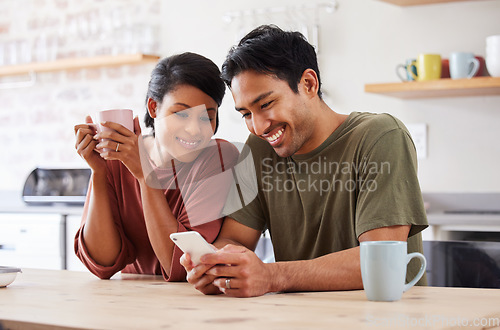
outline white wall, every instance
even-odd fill
[[[451,51],[469,51],[485,57],[485,36],[500,33],[500,1],[476,1],[409,7],[400,7],[373,0],[338,0],[338,10],[332,15],[320,10],[320,23],[319,62],[326,100],[333,109],[342,113],[356,111],[389,112],[407,123],[428,123],[428,158],[420,161],[419,176],[423,191],[484,192],[500,191],[500,96],[402,100],[364,93],[364,83],[396,82],[395,65],[420,53],[438,53],[447,59]],[[221,19],[225,12],[282,6],[298,6],[325,1],[281,1],[277,0],[233,1],[198,1],[171,2],[163,8],[163,53],[170,53],[185,50],[197,51],[210,57],[218,64],[222,63],[226,52],[235,41],[235,37],[243,24],[249,32],[252,22],[235,22],[228,24]],[[242,121],[233,109],[234,104],[229,96],[221,110],[221,125],[220,136],[236,140],[244,139],[246,132]],[[260,16],[255,23],[282,23],[287,20],[282,16],[266,17]]]
[[[397,82],[394,69],[397,64],[420,53],[440,53],[446,58],[451,51],[469,51],[485,56],[485,36],[500,33],[500,0],[484,0],[412,7],[398,7],[375,0],[338,0],[339,8],[334,14],[319,11],[320,27],[319,59],[325,99],[334,110],[344,113],[355,111],[388,112],[395,115],[407,123],[427,122],[429,133],[428,158],[420,162],[420,178],[423,191],[480,192],[500,192],[500,129],[500,96],[409,100],[402,100],[364,93],[364,83]],[[128,67],[117,69],[85,70],[72,73],[41,74],[37,85],[26,89],[0,90],[0,151],[3,160],[0,164],[0,190],[21,189],[23,181],[31,169],[38,164],[79,162],[73,147],[72,128],[86,113],[107,107],[130,107],[142,118],[144,95],[151,66],[146,65],[138,68]],[[228,24],[222,18],[226,12],[281,6],[303,6],[327,1],[269,0],[238,1],[222,0],[157,1],[149,0],[122,0],[120,6],[149,8],[140,14],[145,20],[152,19],[158,20],[158,9],[161,29],[159,44],[161,56],[187,51],[199,52],[221,65],[229,48],[237,41],[237,36],[259,24],[266,23],[300,27],[292,16],[276,15],[261,15],[252,20],[236,21]],[[234,141],[244,141],[247,135],[246,129],[228,93],[221,109],[221,125],[218,136]],[[6,32],[5,25],[10,21],[3,16],[0,20],[0,42],[15,38],[14,28]],[[57,0],[55,4],[66,4],[67,12],[75,12],[74,0]],[[54,2],[49,0],[30,0],[31,4],[49,6]],[[9,3],[18,4],[16,0],[2,1],[2,9]],[[90,0],[84,4],[98,4],[103,2]]]

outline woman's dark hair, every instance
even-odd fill
[[[316,53],[312,45],[310,45],[301,33],[285,31],[274,25],[261,25],[250,32],[240,41],[238,45],[231,48],[222,67],[222,77],[227,85],[231,88],[231,82],[234,77],[240,73],[247,70],[253,70],[259,73],[269,74],[274,75],[278,78],[287,82],[293,92],[298,93],[298,85],[303,73],[307,69],[311,69],[316,72],[318,79],[318,96],[322,98],[320,74],[318,66]]]
[[[146,99],[146,109],[148,97],[152,99],[158,103],[162,103],[164,97],[167,93],[171,92],[181,85],[189,85],[199,89],[209,96],[220,106],[225,93],[225,86],[223,81],[220,76],[220,72],[216,64],[209,59],[198,54],[187,52],[168,57],[161,60],[152,71]],[[143,121],[146,127],[151,127],[154,135],[154,121],[147,110]],[[218,110],[216,116],[216,124],[214,134],[216,133],[219,123]]]

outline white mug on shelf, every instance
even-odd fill
[[[487,69],[490,75],[494,77],[500,77],[500,35],[493,35],[486,38],[486,56],[485,60]]]
[[[489,36],[486,38],[486,45],[489,46],[495,46],[500,47],[500,33],[499,35],[495,35]]]

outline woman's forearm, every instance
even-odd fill
[[[113,220],[108,193],[106,173],[97,174],[93,172],[91,177],[92,183],[92,188],[90,192],[90,197],[87,218],[83,230],[83,239],[88,252],[97,263],[103,266],[109,266],[115,263],[121,249],[121,241],[119,233]]]
[[[178,222],[173,214],[162,190],[149,187],[143,180],[140,180],[141,196],[145,221],[148,234],[151,244],[156,256],[165,272],[170,276],[172,259],[174,248],[174,243],[170,240],[169,235],[178,231]]]

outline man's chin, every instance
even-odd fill
[[[286,148],[282,146],[277,146],[279,147],[273,147],[273,149],[277,155],[283,158],[289,157],[293,155],[295,152]]]

